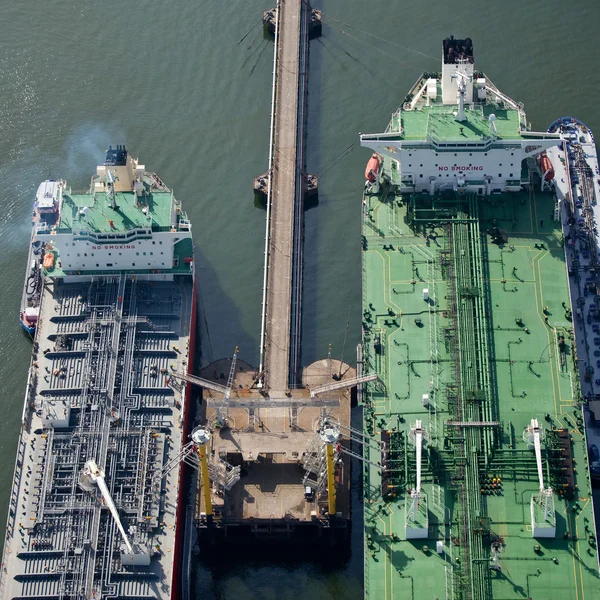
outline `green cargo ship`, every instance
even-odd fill
[[[572,301],[581,306],[579,265],[564,243],[576,237],[578,209],[596,209],[597,176],[582,208],[570,183],[568,137],[561,126],[548,133],[531,131],[523,107],[501,92],[474,66],[472,41],[449,38],[443,41],[442,72],[422,74],[382,134],[361,135],[361,144],[375,151],[367,165],[362,228],[363,318],[362,373],[377,372],[379,379],[364,386],[360,398],[364,408],[365,432],[379,443],[365,456],[364,491],[365,597],[375,599],[591,599],[600,597],[599,570],[584,415],[592,371],[585,340],[597,323],[597,313],[573,314]],[[597,248],[593,248],[592,270],[597,261]]]

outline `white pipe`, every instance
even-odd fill
[[[421,486],[421,469],[422,447],[422,435],[421,420],[416,422],[415,437],[416,451],[417,473],[416,494],[417,498],[420,494]]]
[[[271,187],[272,183],[274,123],[275,115],[275,97],[278,56],[278,31],[280,12],[280,0],[277,0],[276,11],[275,29],[274,50],[272,88],[272,107],[270,127],[269,147],[267,197],[267,206],[265,240],[264,261],[263,286],[262,311],[261,323],[260,344],[259,375],[263,371],[265,336],[266,309],[267,299],[267,282],[270,230]]]
[[[544,485],[542,464],[541,451],[541,446],[540,431],[537,419],[532,419],[531,426],[533,430],[534,438],[534,443],[536,458],[538,474],[540,488],[540,492],[544,492]]]
[[[416,518],[418,505],[421,497],[421,471],[422,449],[423,435],[422,424],[419,419],[415,424],[414,430],[415,438],[416,456],[417,476],[416,487],[411,492],[411,502],[410,507],[407,508],[407,520],[415,520]]]
[[[91,479],[97,484],[108,507],[118,527],[128,551],[129,554],[134,554],[133,549],[128,539],[119,517],[116,507],[113,502],[108,489],[104,480],[104,473],[92,459],[86,465],[89,470]]]

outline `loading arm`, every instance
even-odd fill
[[[358,385],[364,383],[378,379],[378,374],[371,374],[358,377],[351,378],[339,381],[318,386],[312,389],[311,390],[311,397],[324,393],[340,389],[350,388]]]
[[[167,377],[181,380],[191,384],[200,386],[204,388],[212,390],[216,392],[226,394],[227,392],[227,387],[203,378],[188,374],[174,372],[170,372]]]

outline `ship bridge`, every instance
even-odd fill
[[[183,208],[172,192],[156,174],[149,172],[121,146],[108,149],[105,164],[98,167],[87,193],[77,193],[66,187],[62,190],[60,208],[56,222],[50,225],[44,221],[36,226],[36,239],[44,244],[45,254],[50,255],[44,273],[51,277],[62,277],[116,273],[126,271],[142,275],[162,274],[163,280],[175,274],[191,274],[193,267],[193,253],[191,225]]]
[[[405,193],[422,192],[433,195],[437,191],[449,190],[474,192],[479,195],[516,191],[529,184],[527,159],[538,156],[550,147],[563,144],[558,133],[532,131],[522,105],[501,92],[483,73],[474,71],[472,43],[468,40],[447,39],[443,48],[442,74],[423,74],[410,91],[403,104],[394,114],[386,130],[381,133],[360,135],[360,145],[370,148],[382,157],[390,159],[391,169],[386,172],[386,179]]]

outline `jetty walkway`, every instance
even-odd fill
[[[304,174],[304,128],[306,105],[306,78],[308,54],[310,7],[300,0],[286,0],[278,3],[275,31],[274,85],[269,164],[269,183],[267,199],[267,221],[265,241],[265,287],[263,298],[261,330],[260,365],[259,371],[263,374],[263,386],[272,396],[280,397],[297,384],[299,363],[302,268],[302,233]]]

